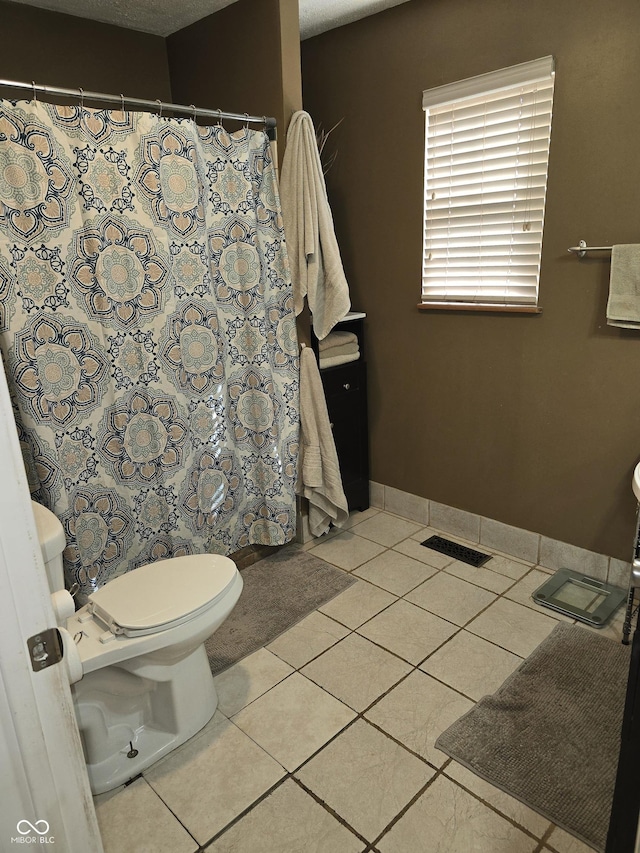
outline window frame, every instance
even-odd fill
[[[555,63],[553,56],[546,56],[538,59],[423,91],[423,109],[425,113],[425,129],[423,207],[422,279],[421,298],[418,308],[422,310],[447,310],[540,313],[539,288],[550,149]],[[533,87],[533,113],[529,120],[534,136],[542,126],[541,144],[544,160],[536,163],[538,169],[544,167],[544,174],[538,174],[537,179],[544,179],[543,187],[537,186],[536,210],[538,229],[534,229],[537,238],[534,242],[516,238],[516,244],[532,258],[527,267],[537,266],[534,274],[531,270],[522,278],[523,284],[511,284],[512,289],[521,294],[517,297],[509,299],[510,278],[506,278],[501,284],[485,284],[475,279],[467,261],[458,264],[458,269],[468,267],[457,275],[469,276],[454,282],[452,291],[447,294],[447,276],[451,257],[456,258],[444,244],[449,238],[449,227],[445,224],[452,221],[452,217],[440,215],[438,225],[447,227],[447,236],[443,238],[436,263],[446,271],[440,276],[435,270],[429,275],[427,266],[434,255],[429,252],[436,213],[429,219],[431,194],[429,164],[433,157],[432,133],[430,138],[430,110],[443,111],[453,104],[453,111],[464,109],[464,104],[479,103],[486,95],[489,115],[493,99],[512,95],[517,98],[521,87]],[[548,121],[539,126],[536,111],[536,87],[539,83],[549,94]],[[513,208],[524,199],[528,202],[531,187],[516,189],[518,179],[517,170],[523,168],[516,155],[516,159],[508,165],[514,182],[512,192],[520,194],[514,202]],[[463,254],[478,245],[479,277],[482,273],[482,245],[476,233],[463,248]],[[452,208],[450,190],[444,189],[441,208],[447,205],[450,214]],[[515,217],[510,232],[499,236],[513,244],[516,228]],[[498,246],[497,267],[511,254],[511,247],[505,256]],[[484,178],[484,164],[480,161],[484,147],[478,147],[478,160]],[[454,142],[451,141],[451,162],[454,160]],[[475,290],[472,298],[460,294]],[[524,222],[517,221],[523,231],[527,230]],[[502,288],[505,292],[498,296],[497,292]],[[476,185],[483,186],[483,177]],[[477,214],[478,222],[483,214]],[[493,291],[487,298],[489,288]]]

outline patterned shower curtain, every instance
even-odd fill
[[[281,545],[294,537],[298,418],[299,361],[292,293],[277,186],[266,134],[246,128],[230,134],[220,125],[202,128],[189,119],[171,119],[143,113],[0,101],[0,342],[32,497],[52,509],[63,523],[67,540],[65,571],[68,585],[77,581],[85,595],[121,573],[159,559],[199,552],[230,554],[249,544]]]

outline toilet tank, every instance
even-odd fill
[[[54,513],[39,503],[32,501],[32,508],[36,524],[39,541],[51,593],[65,589],[62,555],[63,550],[66,546],[65,534],[62,525]]]

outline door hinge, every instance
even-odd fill
[[[57,628],[49,628],[27,639],[27,645],[29,650],[32,668],[36,672],[48,667],[61,661],[63,656],[63,647],[61,637]]]

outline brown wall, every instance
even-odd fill
[[[0,2],[0,31],[2,42],[0,53],[0,77],[23,82],[35,81],[40,84],[128,95],[142,98],[172,100],[164,38],[23,5]],[[0,97],[8,97],[8,90],[2,90]],[[28,93],[19,97],[30,97]]]
[[[537,0],[527,3],[504,0],[414,0],[302,43],[304,106],[326,128],[345,117],[333,140],[340,153],[327,181],[355,309],[367,311],[372,480],[621,559],[630,559],[635,517],[630,475],[640,456],[640,333],[607,327],[605,319],[610,257],[606,256],[580,261],[566,252],[582,238],[592,245],[633,242],[640,239],[640,101],[637,83],[640,73],[640,4],[635,0],[611,0],[604,15],[601,0]],[[541,316],[417,311],[420,289],[424,121],[421,90],[546,55],[555,55],[557,72],[540,292]]]
[[[180,103],[194,103],[207,108],[261,115],[265,114],[277,117],[279,137],[284,143],[284,132],[289,120],[291,110],[301,108],[301,82],[297,0],[238,0],[232,4],[168,37],[167,44],[174,99]],[[291,37],[295,27],[295,38]]]

